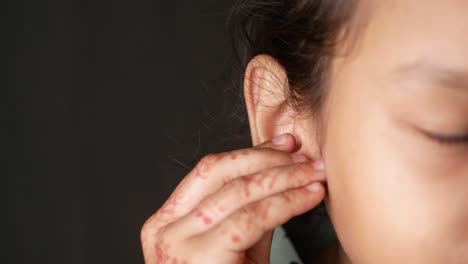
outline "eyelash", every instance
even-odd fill
[[[428,135],[431,139],[436,141],[439,143],[447,145],[468,145],[468,135],[448,135],[432,134],[428,134]]]

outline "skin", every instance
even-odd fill
[[[247,66],[244,90],[253,144],[267,141],[264,145],[247,151],[248,157],[237,152],[237,159],[216,156],[201,162],[173,193],[167,204],[148,220],[141,233],[146,263],[247,263],[270,263],[267,257],[271,241],[271,229],[285,222],[295,215],[315,207],[326,196],[322,188],[316,193],[300,192],[301,202],[267,199],[295,191],[285,181],[261,178],[270,174],[269,170],[280,167],[286,170],[276,176],[294,178],[306,177],[291,168],[305,164],[281,157],[291,157],[291,153],[302,154],[309,160],[323,160],[328,189],[325,201],[340,242],[337,246],[340,252],[333,262],[358,264],[387,263],[468,263],[468,92],[468,2],[459,0],[409,0],[369,1],[361,2],[359,9],[366,21],[350,31],[357,37],[347,39],[337,48],[340,54],[332,62],[329,88],[321,113],[299,112],[290,105],[282,92],[288,88],[285,71],[274,58],[264,55],[256,56]],[[287,147],[277,148],[268,140],[285,132],[295,136]],[[307,172],[304,165],[303,174],[310,174],[310,182],[321,180],[313,169]],[[245,184],[236,192],[226,192],[232,182]],[[226,205],[230,213],[213,213],[220,204]],[[454,144],[435,139],[454,137],[463,139]],[[259,172],[255,179],[240,180],[255,171]],[[264,156],[253,153],[273,148]],[[249,168],[253,171],[239,173],[240,168]],[[262,213],[257,208],[275,208]],[[269,190],[269,184],[274,183],[276,190]],[[264,215],[268,221],[256,221]],[[209,193],[210,200],[202,200]]]
[[[286,134],[273,141],[268,141],[253,148],[206,156],[183,180],[165,203],[144,225],[141,234],[142,245],[146,263],[164,263],[177,264],[200,263],[269,263],[272,230],[286,221],[315,207],[323,200],[325,193],[322,183],[326,180],[321,163],[316,161],[312,162],[302,155],[292,153],[297,147],[297,143],[291,134]]]
[[[348,56],[337,58],[334,63],[331,88],[325,111],[325,139],[321,142],[323,158],[327,167],[328,183],[330,194],[327,198],[327,206],[345,253],[346,262],[357,263],[468,263],[468,151],[468,142],[456,144],[441,143],[427,135],[468,135],[468,16],[468,2],[464,1],[382,1],[369,7],[372,11],[367,25]]]

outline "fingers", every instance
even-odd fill
[[[298,155],[291,154],[297,147],[296,140],[292,134],[284,134],[280,136],[249,149],[236,150],[219,154],[212,154],[204,157],[191,172],[188,178],[199,178],[208,180],[219,187],[223,184],[235,178],[253,173],[257,171],[276,166],[284,165],[292,162],[297,159],[304,159]]]
[[[273,140],[268,141],[252,149],[244,149],[218,154],[212,154],[204,157],[182,182],[180,183],[166,203],[157,213],[150,218],[147,222],[152,223],[156,218],[158,223],[167,223],[174,219],[180,218],[192,210],[202,199],[233,179],[269,168],[289,164],[295,161],[304,161],[306,157],[285,152],[285,150],[291,151],[295,148],[296,142],[291,133]]]
[[[190,252],[194,245],[190,240],[201,238],[209,244],[195,244],[207,249],[211,249],[215,252],[234,253],[230,256],[241,256],[235,250],[247,249],[264,237],[260,250],[268,249],[272,229],[293,217],[315,207],[323,198],[325,191],[318,181],[326,181],[321,163],[308,161],[305,156],[293,154],[298,148],[298,143],[290,133],[251,148],[206,156],[197,165],[181,182],[166,202],[144,225],[141,232],[141,240],[146,259],[154,257],[164,257],[168,248],[173,248],[170,253],[177,257],[182,252]],[[312,183],[318,183],[314,195],[303,188]],[[206,259],[206,253],[204,249],[201,256]],[[226,259],[221,254],[219,259]],[[220,244],[219,238],[224,239]]]
[[[323,186],[320,182],[316,182],[307,188],[299,188],[280,193],[244,207],[233,214],[213,229],[206,233],[200,235],[199,239],[205,243],[224,243],[223,248],[232,251],[242,251],[248,249],[258,241],[264,233],[275,228],[283,224],[293,217],[304,213],[319,205],[325,195],[325,190]]]
[[[325,181],[325,175],[323,171],[314,169],[312,163],[308,162],[303,162],[299,164],[287,165],[268,169],[246,176],[237,178],[228,183],[211,195],[206,198],[196,207],[194,211],[180,219],[173,228],[179,230],[187,229],[181,233],[192,235],[200,234],[207,231],[220,223],[233,213],[253,202],[258,201],[272,195],[277,194],[292,189],[302,187],[317,181]]]

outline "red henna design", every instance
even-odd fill
[[[218,161],[225,158],[225,157],[230,156],[230,158],[233,154],[233,152],[226,152],[224,153],[218,154],[217,157],[216,161]]]
[[[264,186],[264,181],[265,181],[269,178],[269,174],[266,172],[264,172],[256,179],[252,177],[243,177],[241,178],[244,182],[245,183],[244,188],[244,192],[247,197],[250,197],[250,187],[252,184],[253,182],[257,187],[261,187],[260,188]],[[274,185],[276,180],[275,177],[274,177],[268,186],[268,189],[272,189]]]
[[[170,245],[164,242],[165,241],[160,241],[155,247],[155,256],[158,263],[167,263],[165,262],[169,261],[170,257],[168,253],[169,248],[170,250]]]
[[[231,160],[236,160],[238,156],[239,155],[234,152],[233,151],[230,155]]]
[[[206,179],[207,179],[207,174],[211,171],[213,164],[224,158],[228,156],[233,160],[237,160],[238,154],[234,151],[230,151],[232,152],[228,152],[217,154],[212,154],[208,155],[203,158],[195,169],[195,176],[199,178]],[[248,150],[241,151],[241,155],[248,155],[250,154]]]
[[[250,185],[252,181],[252,178],[250,177],[242,177],[241,179],[243,180],[245,184],[244,185],[244,192],[246,196],[246,197],[250,197]]]
[[[202,219],[205,224],[208,225],[212,224],[213,220],[209,217],[205,216],[201,211],[197,210],[197,212],[195,214],[196,217]]]
[[[185,200],[186,196],[187,189],[190,188],[191,182],[194,180],[187,178],[180,183],[169,198],[159,210],[158,214],[161,215],[167,215],[172,216],[175,212],[177,208],[181,206],[183,200]]]
[[[179,198],[175,195],[172,195],[165,203],[161,208],[159,211],[160,214],[165,215],[169,215],[169,216],[174,214],[177,206],[178,206],[179,202]]]
[[[180,263],[176,257],[174,257],[170,256],[169,251],[171,247],[170,244],[167,243],[162,240],[156,244],[155,249],[155,257],[157,262],[155,263],[168,264],[188,264],[188,260],[181,260]]]
[[[207,179],[207,176],[203,174],[202,169],[198,168],[196,168],[195,171],[195,175],[197,178],[206,179]]]
[[[232,235],[231,236],[231,240],[232,242],[237,244],[240,243],[240,237],[238,235],[234,234]]]
[[[211,171],[213,164],[228,154],[219,154],[217,155],[211,154],[206,156],[200,161],[200,162],[195,169],[195,176],[202,179],[208,179],[207,174]]]
[[[186,190],[189,186],[187,181],[182,181],[169,198],[160,209],[159,208],[158,214],[165,217],[171,217],[175,214],[178,207],[180,207],[183,202],[186,198]]]
[[[210,225],[212,223],[212,219],[208,217],[203,217],[203,220],[205,224]]]
[[[201,211],[197,211],[195,214],[196,217],[199,218],[203,216],[203,215]]]
[[[267,172],[263,172],[257,180],[254,180],[254,181],[256,184],[256,186],[261,187],[263,186],[263,181],[269,177],[267,176],[269,176]]]

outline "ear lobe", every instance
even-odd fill
[[[286,95],[289,88],[286,71],[275,59],[267,55],[258,55],[250,61],[247,67],[244,80],[244,97],[246,102],[253,145],[256,145],[261,143],[283,133],[292,133],[294,129],[295,114],[287,99]]]

